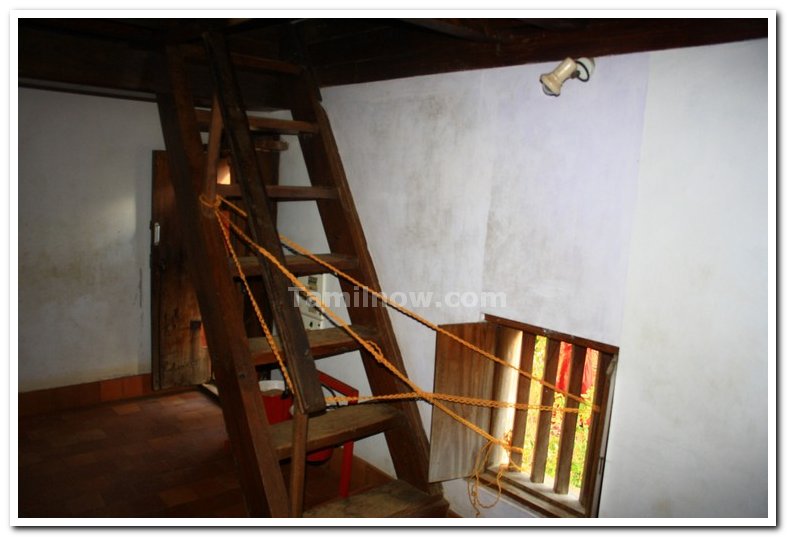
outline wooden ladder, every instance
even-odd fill
[[[250,516],[370,516],[444,516],[448,507],[439,486],[428,483],[428,442],[414,401],[349,405],[328,412],[314,359],[359,349],[373,394],[387,394],[409,391],[339,327],[307,332],[290,290],[291,283],[264,258],[242,260],[246,273],[262,279],[267,310],[277,328],[277,340],[294,386],[295,413],[292,421],[269,425],[260,394],[255,366],[274,363],[271,350],[264,338],[248,338],[244,323],[242,302],[214,212],[205,206],[203,199],[212,197],[220,136],[222,129],[229,148],[234,184],[219,193],[239,196],[247,214],[247,232],[298,276],[328,271],[308,258],[284,254],[275,223],[275,205],[277,201],[316,200],[331,252],[321,256],[377,290],[379,285],[328,120],[319,100],[318,88],[304,68],[281,61],[230,55],[222,35],[204,34],[205,56],[213,75],[214,102],[212,111],[195,109],[183,46],[167,45],[161,72],[166,82],[156,97],[171,167],[178,211],[187,234],[186,247],[206,334],[223,413]],[[385,486],[302,512],[306,453],[379,433],[384,433],[398,478]],[[307,188],[273,185],[255,151],[255,137],[264,134],[297,134],[311,182]],[[293,120],[248,117],[241,100],[235,65],[242,63],[244,68],[267,72],[284,91]],[[406,374],[386,308],[363,304],[347,304],[353,328],[376,343],[388,359]],[[289,487],[285,482],[281,461],[291,459]],[[210,131],[207,151],[199,133]],[[353,292],[351,284],[342,283],[344,292]]]

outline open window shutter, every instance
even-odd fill
[[[462,346],[446,336],[438,334],[436,342],[435,375],[434,392],[488,399],[494,396],[495,363]],[[487,441],[435,407],[432,414],[429,480],[434,482],[466,477],[472,473],[477,452]],[[447,331],[491,353],[495,352],[495,324],[480,322],[441,326]],[[445,403],[451,410],[485,430],[489,430],[492,416],[491,408]]]

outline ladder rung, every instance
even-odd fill
[[[390,405],[384,404],[361,404],[344,406],[321,415],[313,417],[309,420],[307,443],[306,448],[308,452],[340,445],[347,441],[360,439],[389,430],[399,424],[402,417],[401,412]],[[291,454],[292,425],[290,420],[271,425],[269,430],[273,444],[280,460],[288,458]]]
[[[266,191],[269,198],[278,201],[289,201],[335,199],[339,196],[334,187],[297,186],[272,185],[266,185]],[[238,184],[224,185],[217,185],[217,193],[226,198],[241,198],[240,186]]]
[[[288,142],[283,140],[259,137],[255,137],[253,140],[256,152],[282,152],[288,150],[289,146]],[[222,155],[229,157],[231,152],[227,151]]]
[[[428,495],[402,480],[395,480],[348,497],[321,504],[303,513],[303,517],[316,518],[379,518],[398,517],[402,518],[441,517],[446,516],[449,506],[447,501],[440,495]]]
[[[336,327],[318,330],[306,330],[312,355],[316,359],[358,350],[360,346],[358,342],[350,336],[341,328]],[[249,338],[249,346],[252,358],[252,362],[256,365],[267,365],[276,364],[276,359],[267,341],[264,337]],[[352,329],[365,339],[371,339],[375,336],[373,331],[363,326],[353,325]],[[278,336],[274,336],[275,340],[280,347]]]
[[[309,275],[330,273],[330,271],[318,263],[304,256],[298,255],[285,255],[285,264],[290,271],[297,276],[305,276]],[[319,254],[315,256],[341,270],[346,271],[355,269],[358,266],[356,257],[337,254]],[[257,257],[249,256],[251,257],[239,257],[244,273],[248,276],[257,276],[261,274],[261,269]],[[238,276],[234,263],[230,260],[231,265],[230,268],[234,276]]]
[[[273,133],[294,135],[302,133],[316,133],[318,130],[318,126],[311,122],[252,116],[248,116],[249,123],[249,127],[253,132],[266,133]],[[196,112],[198,127],[204,132],[210,131],[210,118],[211,114],[209,110],[197,109]]]
[[[253,132],[287,134],[294,135],[302,133],[316,133],[319,129],[315,123],[297,120],[288,120],[251,116],[249,119],[249,125]]]
[[[255,137],[253,141],[254,141],[255,150],[259,152],[282,152],[288,150],[289,146],[288,142],[282,140],[269,138]],[[222,149],[220,153],[222,158],[231,158],[231,152],[227,149]],[[202,146],[207,149],[207,143]]]

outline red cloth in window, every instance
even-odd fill
[[[572,345],[565,343],[561,343],[558,368],[558,373],[556,386],[559,390],[568,391],[569,374],[572,350]],[[591,351],[588,351],[584,363],[584,367],[582,383],[581,394],[585,394],[593,386],[594,372],[593,365],[589,357]]]

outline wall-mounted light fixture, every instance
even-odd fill
[[[563,84],[567,79],[576,78],[583,82],[588,81],[594,70],[595,65],[593,59],[589,58],[580,58],[575,61],[571,58],[566,58],[552,72],[541,75],[540,80],[544,91],[547,95],[554,96],[559,96]]]

